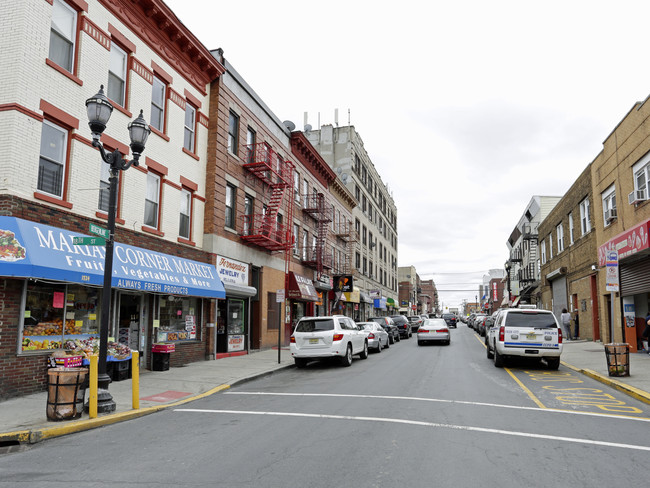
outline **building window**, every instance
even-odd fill
[[[642,160],[633,166],[634,182],[634,187],[635,193],[640,192],[645,192],[644,198],[647,199],[648,197],[648,182],[650,179],[650,164],[647,163],[647,157]]]
[[[355,252],[355,267],[358,271],[359,270],[361,269],[361,256],[359,252]]]
[[[196,132],[196,109],[193,105],[186,101],[185,119],[184,124],[184,148],[190,152],[195,154]]]
[[[247,146],[247,163],[254,163],[255,152],[256,136],[256,132],[252,128],[248,127],[247,130],[246,144]]]
[[[58,197],[63,198],[64,181],[66,165],[68,141],[68,131],[45,120],[42,125],[41,143],[37,186],[38,190]]]
[[[615,189],[615,185],[613,183],[609,188],[602,193],[603,214],[604,222],[604,226],[607,227],[611,223],[617,218],[616,195]]]
[[[365,245],[367,245],[367,229],[365,225],[362,228],[362,243]]]
[[[110,58],[108,80],[107,96],[121,106],[126,108],[126,91],[127,69],[127,53],[113,42],[111,43]]]
[[[236,188],[230,184],[226,185],[225,218],[225,226],[229,228],[235,228],[235,212],[236,192]]]
[[[293,241],[294,239],[293,246],[293,254],[296,256],[300,255],[299,254],[298,242],[299,236],[299,228],[298,224],[293,223]]]
[[[563,232],[563,227],[561,223],[556,227],[557,240],[558,248],[558,254],[564,251],[564,246],[563,237],[564,239]]]
[[[541,252],[541,263],[542,265],[546,264],[546,243],[544,239],[540,244]]]
[[[549,259],[553,259],[553,243],[552,234],[549,234]]]
[[[307,259],[307,250],[308,236],[308,232],[307,230],[303,230],[302,249],[302,259],[303,261]]]
[[[365,257],[363,257],[363,261],[362,259],[363,265],[362,274],[365,275],[367,274],[367,258]]]
[[[569,233],[570,245],[574,245],[574,225],[573,216],[572,212],[568,214],[569,224]]]
[[[157,229],[159,222],[159,208],[161,181],[161,177],[154,173],[150,172],[147,175],[147,184],[145,202],[145,208],[144,225]]]
[[[591,229],[590,224],[589,211],[590,207],[588,197],[580,203],[580,212],[581,226],[582,236],[586,235]]]
[[[246,194],[244,200],[244,218],[243,235],[251,235],[251,223],[253,222],[254,206],[254,200],[252,196]]]
[[[301,174],[296,171],[294,173],[294,200],[296,203],[300,203],[300,175]]]
[[[307,179],[303,179],[303,207],[307,209],[309,188]]]
[[[360,202],[361,198],[360,195],[360,189],[358,185],[355,185],[355,196],[357,203]]]
[[[229,116],[228,139],[228,151],[236,156],[238,153],[238,140],[239,122],[239,118],[234,112],[230,111]]]
[[[50,42],[48,58],[62,68],[72,73],[74,68],[74,59],[77,28],[77,12],[68,5],[63,0],[54,0],[52,6],[52,16],[50,36]]]
[[[192,196],[190,191],[184,188],[183,188],[181,192],[180,218],[179,225],[179,236],[186,239],[190,239],[191,231],[191,200]]]
[[[108,212],[109,208],[110,186],[110,165],[102,161],[100,167],[100,183],[99,194],[98,209],[104,212]]]
[[[166,96],[167,88],[166,84],[160,79],[154,76],[153,80],[152,91],[151,112],[150,125],[159,131],[164,133],[164,131]]]

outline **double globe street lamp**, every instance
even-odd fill
[[[92,137],[92,145],[99,149],[103,161],[109,165],[109,197],[108,220],[108,238],[106,242],[103,287],[101,305],[100,340],[98,367],[98,412],[105,413],[115,411],[116,405],[107,389],[111,379],[107,374],[107,356],[113,260],[114,237],[117,201],[118,179],[120,171],[124,171],[132,166],[138,166],[140,157],[145,148],[145,144],[151,131],[143,116],[142,110],[137,118],[128,124],[129,135],[131,140],[130,146],[133,156],[132,161],[126,161],[117,148],[112,152],[107,152],[100,140],[113,111],[114,107],[105,95],[101,84],[99,92],[85,101]]]

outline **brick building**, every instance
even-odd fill
[[[541,301],[542,308],[553,311],[559,321],[563,308],[571,312],[572,316],[579,315],[580,337],[595,340],[600,339],[599,290],[596,267],[596,256],[597,246],[593,212],[594,194],[592,190],[592,166],[590,163],[584,170],[569,189],[539,226]]]

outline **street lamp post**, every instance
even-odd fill
[[[111,154],[105,150],[100,139],[113,110],[113,106],[105,95],[101,84],[100,90],[96,95],[86,100],[87,113],[92,134],[92,145],[99,149],[103,161],[109,165],[109,193],[108,226],[109,237],[106,241],[103,288],[101,306],[100,340],[98,370],[98,412],[107,413],[116,410],[116,405],[107,389],[111,380],[106,371],[110,309],[115,224],[117,205],[118,178],[119,172],[138,165],[140,156],[144,150],[146,141],[151,130],[144,119],[142,110],[137,118],[128,125],[133,157],[131,161],[125,161],[117,148]]]

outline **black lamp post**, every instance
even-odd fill
[[[138,166],[140,155],[144,151],[147,138],[151,131],[143,116],[142,110],[137,118],[128,125],[131,142],[130,146],[133,153],[133,160],[125,161],[117,148],[111,153],[107,153],[100,141],[101,135],[105,129],[113,110],[113,106],[105,95],[101,84],[100,90],[96,95],[86,100],[87,113],[92,134],[92,145],[98,148],[105,163],[109,164],[109,194],[108,227],[109,236],[106,242],[100,330],[100,342],[98,368],[98,412],[103,413],[111,412],[116,409],[116,405],[108,391],[108,386],[111,380],[106,371],[107,349],[109,326],[114,238],[119,171],[124,171],[132,166]]]

